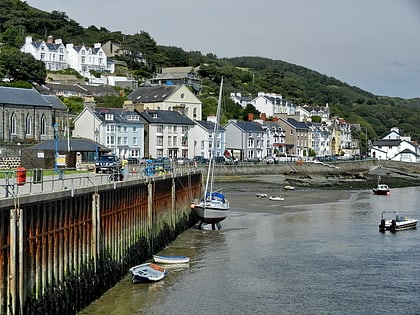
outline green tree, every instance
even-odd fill
[[[2,78],[6,78],[12,82],[15,81],[26,81],[41,84],[45,82],[46,74],[45,66],[43,62],[37,60],[31,55],[26,53],[22,53],[19,49],[8,46],[0,48],[0,75]]]

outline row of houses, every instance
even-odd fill
[[[336,117],[315,123],[311,121],[311,114],[329,111],[327,106],[321,109],[313,110],[309,107],[297,107],[293,114],[281,113],[267,119],[263,112],[259,120],[250,115],[247,121],[232,120],[220,128],[213,148],[212,148],[215,117],[209,117],[205,121],[201,119],[201,102],[186,86],[172,86],[148,87],[138,88],[129,95],[123,108],[109,108],[97,107],[93,98],[86,98],[83,111],[75,117],[69,117],[66,106],[55,96],[40,94],[36,89],[25,89],[0,87],[0,98],[2,126],[0,133],[0,141],[4,143],[25,144],[35,144],[49,141],[51,149],[57,140],[64,143],[59,150],[81,150],[80,148],[65,144],[67,139],[89,141],[90,154],[80,154],[79,162],[94,161],[98,152],[108,151],[123,157],[149,157],[192,158],[199,155],[209,159],[210,154],[222,157],[226,151],[239,160],[263,160],[270,157],[303,158],[313,155],[318,156],[340,155],[349,157],[360,154],[359,139],[352,139],[352,130],[360,131],[360,126],[348,124],[345,120]],[[406,137],[400,137],[396,128],[387,138],[373,141],[370,148],[370,156],[380,159],[395,159],[414,162],[419,160],[418,147]]]

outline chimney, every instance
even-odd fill
[[[266,113],[261,113],[260,117],[262,121],[266,121]]]
[[[84,100],[84,104],[83,102],[84,107],[86,107],[93,111],[95,111],[96,105],[96,101],[95,103],[94,97],[90,96],[86,96]]]
[[[254,114],[252,113],[248,113],[248,121],[253,121],[254,119]]]

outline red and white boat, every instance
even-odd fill
[[[377,187],[372,189],[374,194],[379,195],[389,195],[390,193],[390,188],[385,184],[380,184],[378,183]]]

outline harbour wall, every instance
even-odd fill
[[[170,175],[117,182],[6,199],[0,201],[0,314],[74,314],[98,297],[124,277],[131,266],[139,264],[151,258],[152,254],[161,250],[184,231],[192,226],[197,221],[190,209],[191,200],[200,195],[202,186],[202,174],[196,171],[175,175]]]

